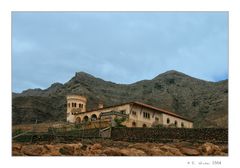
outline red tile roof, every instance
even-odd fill
[[[193,122],[191,120],[181,116],[169,111],[159,108],[146,104],[139,102],[132,102],[135,104],[148,108],[161,112],[169,115],[183,119],[188,121]]]

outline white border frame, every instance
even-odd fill
[[[240,54],[239,50],[240,40],[240,8],[237,1],[225,0],[167,0],[163,1],[157,0],[150,1],[144,0],[124,0],[120,1],[108,0],[89,0],[85,2],[78,0],[4,0],[0,2],[0,76],[1,82],[0,89],[2,118],[0,116],[0,121],[2,132],[0,142],[0,161],[1,167],[5,166],[10,167],[14,166],[27,168],[28,167],[51,167],[55,166],[62,167],[73,166],[102,167],[128,167],[132,166],[147,167],[151,166],[156,167],[160,167],[164,166],[169,167],[204,167],[196,163],[200,161],[206,162],[221,161],[221,165],[216,166],[211,164],[205,167],[235,167],[232,165],[238,165],[240,144],[239,122],[240,114],[239,91],[240,83],[239,79],[240,65],[239,58]],[[12,157],[11,154],[11,11],[229,11],[229,136],[229,157],[140,157],[90,157]],[[187,163],[193,161],[197,164],[194,165]]]

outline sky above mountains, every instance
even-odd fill
[[[74,76],[76,72],[83,71],[103,79],[117,83],[129,84],[144,79],[151,79],[159,74],[169,70],[176,70],[197,78],[210,81],[216,81],[228,79],[228,12],[12,12],[12,74],[13,92],[19,92],[31,88],[48,88],[52,83],[59,82],[64,83]]]

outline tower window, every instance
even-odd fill
[[[79,108],[83,108],[83,104],[79,104]]]
[[[76,103],[72,103],[72,107],[76,107]]]
[[[170,119],[168,117],[167,119],[167,124],[171,123],[170,122]]]

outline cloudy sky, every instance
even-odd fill
[[[12,12],[12,79],[14,92],[20,92],[29,88],[40,88],[45,89],[55,82],[65,83],[78,72],[83,71],[103,79],[117,83],[123,83],[127,84],[146,79],[151,79],[159,74],[169,70],[175,70],[180,71],[194,77],[210,81],[218,81],[228,78],[228,12],[55,12]]]

